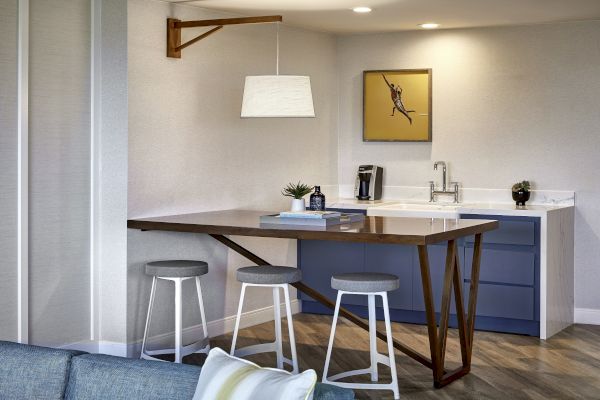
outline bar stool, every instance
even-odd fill
[[[289,295],[289,284],[300,281],[302,276],[300,269],[289,267],[265,265],[239,268],[237,272],[237,280],[242,283],[242,288],[232,342],[230,354],[240,357],[261,353],[270,352],[275,352],[277,357],[277,368],[283,369],[283,362],[292,366],[292,373],[296,374],[299,371],[297,359],[290,300]],[[255,287],[268,287],[273,289],[274,316],[275,328],[275,341],[271,343],[267,343],[249,346],[235,350],[246,288],[250,286]],[[284,293],[287,321],[288,323],[289,337],[291,350],[291,360],[283,357],[280,304],[280,289],[283,289]]]
[[[331,280],[332,288],[338,290],[337,298],[323,375],[322,382],[350,389],[393,390],[395,400],[400,398],[397,377],[388,302],[387,292],[399,289],[399,279],[396,275],[377,273],[348,273],[333,276]],[[368,296],[370,352],[370,368],[340,373],[331,377],[327,377],[341,300],[343,294],[364,295]],[[376,315],[375,296],[382,296],[388,351],[388,356],[381,354],[377,352],[376,321]],[[370,384],[335,382],[340,379],[356,375],[369,374],[372,382],[378,382],[378,363],[389,366],[391,370],[392,382],[388,384],[368,383]]]
[[[145,267],[145,274],[153,276],[151,292],[145,327],[140,358],[150,360],[165,361],[151,356],[155,355],[175,353],[175,363],[181,363],[183,357],[193,353],[208,353],[210,349],[206,320],[201,290],[200,277],[208,273],[208,264],[202,261],[184,260],[166,260],[164,261],[155,261],[147,263]],[[152,309],[154,304],[158,279],[175,282],[175,349],[146,350],[146,345],[148,333],[152,315]],[[184,346],[182,343],[182,282],[189,279],[195,279],[196,286],[203,329],[203,339]]]

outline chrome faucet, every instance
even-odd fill
[[[434,164],[434,170],[438,170],[438,165],[440,165],[443,167],[442,174],[442,191],[445,192],[446,190],[446,184],[447,176],[446,178],[447,171],[447,167],[445,162],[443,161],[436,161]]]
[[[447,190],[447,164],[443,161],[436,161],[434,164],[434,170],[438,170],[438,166],[442,166],[442,190],[436,190],[434,181],[430,181],[430,202],[436,202],[436,195],[454,195],[454,204],[459,202],[459,182],[450,182],[450,185],[452,185],[454,190],[450,191]]]

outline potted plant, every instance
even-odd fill
[[[300,211],[305,211],[306,207],[304,196],[312,192],[313,187],[304,184],[300,182],[296,184],[290,183],[282,190],[282,195],[293,198],[291,207],[291,211],[295,212]]]
[[[530,198],[530,190],[531,186],[529,181],[525,180],[517,183],[512,186],[512,197],[516,202],[516,206],[525,206],[525,204]]]

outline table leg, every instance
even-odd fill
[[[448,242],[441,311],[439,329],[436,329],[435,318],[435,312],[426,312],[427,316],[430,335],[430,342],[435,339],[437,346],[432,346],[432,357],[434,381],[434,386],[438,388],[443,387],[469,373],[471,368],[471,363],[479,277],[482,235],[477,233],[475,240],[472,267],[470,293],[467,316],[465,313],[462,290],[463,282],[461,278],[459,258],[456,249],[456,244],[453,240]],[[461,351],[462,366],[451,371],[445,371],[444,367],[445,353],[445,345],[447,338],[449,310],[452,294],[452,286],[454,291]],[[431,296],[427,294],[427,288],[431,285],[429,280],[427,254],[426,247],[420,245],[419,250],[426,307],[433,310],[433,304]]]
[[[476,234],[467,321],[465,321],[464,308],[462,297],[462,282],[460,274],[459,259],[456,249],[456,242],[452,240],[448,242],[439,331],[437,324],[431,284],[430,269],[428,257],[427,246],[423,245],[418,246],[430,346],[431,360],[425,356],[395,339],[393,341],[394,347],[420,363],[433,370],[434,386],[440,388],[469,373],[471,359],[480,262],[481,250],[481,234]],[[453,371],[445,371],[444,364],[450,305],[453,286],[456,299],[459,327],[459,333],[463,366]],[[213,238],[258,265],[271,265],[266,261],[223,235],[211,234]],[[301,282],[296,282],[293,286],[331,309],[335,309],[335,302]],[[346,309],[340,307],[339,314],[368,332],[369,328],[368,323]],[[379,339],[386,340],[386,334],[379,330],[375,333]]]
[[[473,257],[471,275],[471,279],[469,299],[468,310],[467,330],[468,348],[468,357],[467,357],[469,366],[470,366],[472,355],[472,349],[474,337],[474,331],[476,312],[477,299],[478,291],[480,268],[481,254],[482,234],[476,234],[475,237]]]

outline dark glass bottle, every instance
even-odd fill
[[[315,190],[313,194],[311,194],[310,199],[310,210],[315,211],[324,211],[325,209],[325,196],[320,190],[320,186],[315,186]]]

